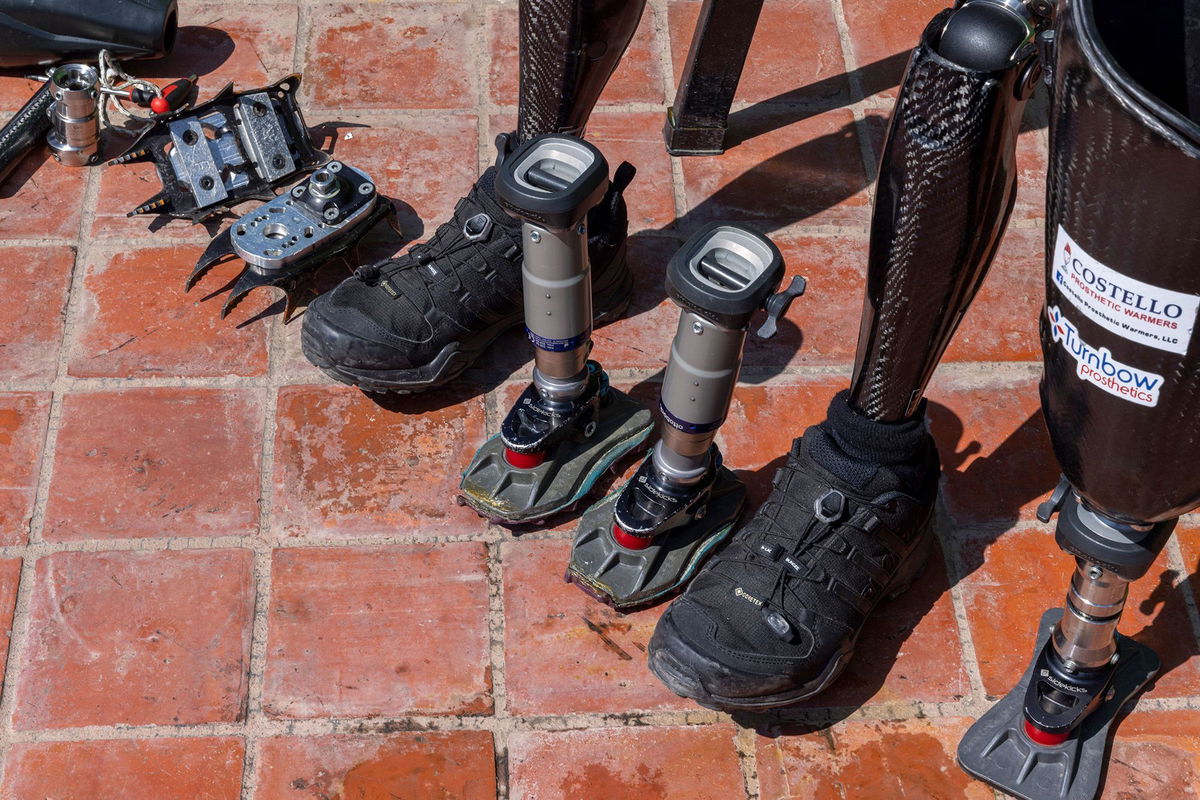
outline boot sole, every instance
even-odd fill
[[[462,340],[450,342],[427,364],[412,369],[382,370],[350,368],[328,361],[321,351],[320,343],[302,331],[301,348],[306,358],[326,375],[340,383],[355,386],[365,392],[375,394],[413,394],[439,387],[455,379],[473,364],[501,335],[524,324],[523,312],[503,318],[479,333]],[[625,313],[631,301],[633,280],[627,262],[627,243],[623,242],[605,272],[609,285],[595,287],[594,307],[598,310],[594,316],[594,326],[599,327],[617,320]]]
[[[853,656],[858,637],[861,633],[861,627],[840,651],[834,655],[814,680],[789,691],[756,697],[727,697],[710,693],[686,663],[670,652],[670,647],[662,644],[655,646],[654,639],[660,639],[657,629],[652,638],[648,663],[650,670],[670,689],[676,694],[693,700],[702,706],[716,710],[729,711],[761,711],[792,705],[821,693],[838,678]],[[922,532],[922,540],[901,566],[884,595],[885,600],[893,599],[904,593],[923,570],[932,549],[933,537],[931,523],[927,523]],[[673,632],[668,640],[676,647],[686,648],[690,660],[719,664],[687,646],[682,637]],[[671,625],[668,617],[659,624]]]

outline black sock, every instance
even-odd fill
[[[937,462],[936,452],[924,427],[925,401],[921,403],[916,413],[907,420],[892,423],[873,420],[854,411],[848,403],[849,390],[843,390],[831,400],[826,421],[805,431],[805,439],[810,441],[811,452],[821,466],[855,486],[862,487],[869,483],[881,466],[887,467],[907,486],[916,488],[929,480],[932,458],[934,470]]]

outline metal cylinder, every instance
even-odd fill
[[[84,166],[98,161],[100,136],[98,111],[99,75],[93,67],[82,64],[68,64],[55,69],[50,78],[54,103],[50,110],[52,128],[47,135],[47,140],[56,160],[70,166]]]
[[[526,331],[535,348],[535,383],[545,396],[552,390],[557,399],[569,399],[581,392],[586,381],[586,366],[592,328],[592,304],[590,267],[588,259],[586,222],[581,222],[572,230],[557,230],[525,222],[522,227],[524,257],[522,271]],[[569,386],[575,383],[579,386],[572,394]]]
[[[1115,632],[1127,597],[1129,582],[1113,573],[1083,559],[1077,559],[1077,567],[1068,590],[1063,617],[1053,631],[1052,638],[1054,649],[1064,662],[1073,663],[1082,668],[1096,668],[1107,664],[1116,652]]]
[[[740,368],[746,329],[726,329],[686,309],[681,313],[661,391],[661,407],[664,419],[661,428],[661,440],[653,455],[655,465],[662,474],[682,482],[699,479],[707,463],[707,454],[718,429],[727,415]]]

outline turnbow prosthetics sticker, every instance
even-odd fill
[[[1047,313],[1051,327],[1053,340],[1062,344],[1063,348],[1077,361],[1077,376],[1111,394],[1125,400],[1144,406],[1152,407],[1157,405],[1163,380],[1161,375],[1146,372],[1116,360],[1107,348],[1095,348],[1085,343],[1080,337],[1077,329],[1056,306],[1047,306]]]
[[[1060,225],[1058,229],[1053,270],[1053,280],[1068,301],[1085,316],[1113,333],[1140,344],[1179,354],[1186,354],[1195,327],[1200,297],[1154,286],[1129,277],[1101,263],[1087,253]]]

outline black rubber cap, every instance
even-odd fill
[[[504,208],[516,217],[554,229],[565,230],[574,227],[603,197],[607,187],[609,172],[608,165],[602,153],[590,143],[575,137],[559,134],[544,134],[526,142],[505,158],[497,173],[496,188],[497,199]]]
[[[784,274],[784,259],[775,244],[767,236],[736,226],[712,222],[694,234],[671,259],[667,271],[667,294],[682,307],[727,329],[734,330],[746,327],[751,317],[778,288]]]
[[[978,71],[991,72],[1005,69],[1012,64],[1015,52],[1029,36],[1029,29],[1023,20],[1007,8],[989,3],[970,3],[955,11],[948,21],[936,49],[939,55],[959,66]]]

